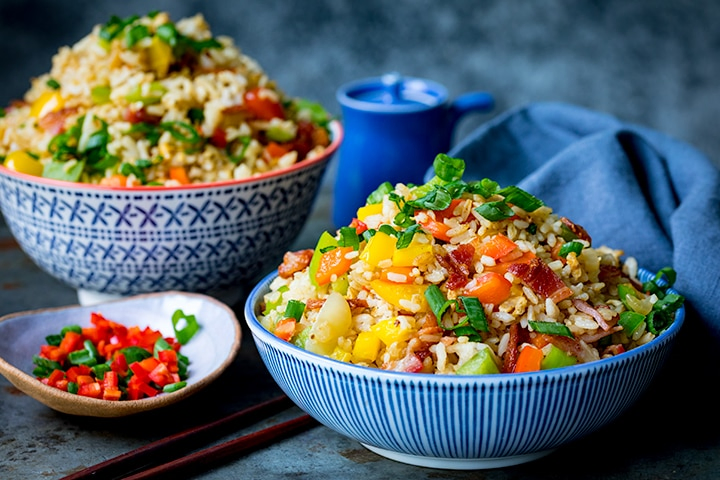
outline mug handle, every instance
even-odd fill
[[[456,98],[450,103],[448,115],[448,126],[451,133],[454,129],[456,124],[462,116],[468,113],[475,112],[479,113],[491,111],[495,105],[494,97],[490,94],[486,92],[470,92],[461,95]]]

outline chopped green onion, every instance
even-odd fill
[[[561,226],[561,231],[560,235],[566,242],[570,242],[579,238],[568,226],[563,223]]]
[[[63,337],[63,335],[57,334],[53,334],[45,337],[45,341],[48,345],[55,346],[59,346],[62,341]]]
[[[56,80],[52,78],[51,78],[47,80],[46,85],[50,88],[54,90],[57,90],[61,88],[61,87],[60,83]]]
[[[38,355],[33,355],[33,363],[38,367],[33,370],[33,374],[38,377],[46,377],[50,375],[52,371],[56,369],[63,370],[62,365],[58,362],[41,357]]]
[[[511,217],[515,215],[515,212],[503,201],[493,201],[491,202],[487,202],[480,205],[474,209],[476,212],[488,220],[493,222],[496,221],[500,221]]]
[[[631,337],[637,329],[645,320],[646,316],[636,312],[630,311],[626,311],[621,313],[619,318],[618,323],[623,329],[628,337]]]
[[[163,392],[166,393],[171,393],[179,390],[183,388],[187,385],[187,381],[179,381],[181,382],[177,382],[170,384],[168,384],[163,387]]]
[[[105,363],[103,363],[92,366],[91,369],[98,380],[100,380],[104,379],[105,373],[106,373],[112,370],[109,364]]]
[[[574,338],[573,334],[567,326],[561,323],[556,322],[540,321],[529,321],[528,323],[534,331],[544,334],[563,336],[571,338]]]
[[[133,25],[127,32],[125,36],[125,43],[128,48],[131,48],[143,39],[149,37],[150,35],[149,29],[144,25]]]
[[[171,134],[174,138],[184,143],[195,144],[201,141],[201,136],[193,126],[188,123],[180,121],[172,121],[170,122],[164,122],[160,124],[160,127]]]
[[[193,107],[188,110],[188,114],[187,115],[190,120],[194,123],[201,123],[204,119],[204,110],[201,108],[195,107]]]
[[[448,301],[440,289],[437,285],[431,284],[426,288],[424,295],[439,324],[441,323],[443,314],[452,305],[453,301]]]
[[[194,315],[186,315],[182,310],[178,309],[173,314],[172,319],[172,323],[176,338],[181,345],[188,343],[191,338],[199,331],[199,325]]]
[[[289,300],[284,314],[284,318],[293,318],[298,321],[300,321],[304,312],[306,304],[302,302],[295,300]]]
[[[125,356],[128,365],[129,365],[135,362],[143,360],[152,356],[147,350],[141,347],[135,346],[129,346],[118,351]]]
[[[99,32],[99,37],[108,43],[121,34],[124,29],[140,18],[136,15],[134,15],[123,19],[115,15],[113,15],[109,21],[104,25],[101,28]]]
[[[572,252],[579,255],[584,247],[584,243],[577,241],[571,241],[563,244],[558,253],[559,256],[565,258],[568,254]]]
[[[68,385],[68,393],[75,394],[77,394],[79,390],[79,385],[75,382],[69,382]]]
[[[74,365],[83,365],[92,366],[98,364],[95,355],[90,351],[83,349],[72,352],[68,354],[67,358],[70,363]]]
[[[532,212],[543,206],[544,202],[516,186],[509,186],[504,188],[497,193],[505,197],[505,201],[521,208],[527,212]]]
[[[156,341],[153,347],[153,356],[157,358],[159,354],[160,351],[171,350],[172,350],[172,346],[163,337],[159,337]]]

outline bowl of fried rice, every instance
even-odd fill
[[[25,97],[0,110],[0,202],[7,224],[23,250],[41,268],[83,293],[119,296],[170,290],[209,292],[231,288],[272,268],[295,240],[309,214],[326,168],[342,140],[342,127],[318,103],[286,95],[255,61],[242,53],[229,37],[214,36],[201,14],[174,22],[166,12],[155,12],[144,16],[114,17],[71,46],[61,47],[52,60],[52,70],[33,79]]]
[[[435,159],[435,175],[425,185],[381,184],[348,226],[320,235],[315,249],[287,253],[281,265],[254,287],[245,305],[245,318],[262,358],[276,382],[301,407],[320,422],[385,457],[420,466],[454,469],[496,468],[535,460],[609,423],[634,403],[656,377],[685,319],[684,298],[672,288],[676,275],[672,267],[649,273],[620,250],[594,244],[585,228],[553,212],[542,200],[515,186],[501,186],[491,180],[463,181],[464,161],[441,154]]]

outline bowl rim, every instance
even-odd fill
[[[240,179],[233,179],[185,185],[169,186],[137,186],[133,187],[121,186],[109,186],[52,179],[32,175],[11,170],[0,163],[0,176],[12,177],[32,183],[58,188],[64,188],[70,190],[85,190],[103,192],[117,192],[128,193],[193,191],[202,189],[232,187],[259,182],[306,169],[329,160],[338,150],[344,138],[344,130],[340,120],[332,119],[328,125],[332,135],[332,140],[329,146],[319,155],[310,159],[304,160],[287,167]]]
[[[372,377],[389,383],[396,382],[407,384],[426,384],[461,385],[526,383],[571,377],[582,377],[598,371],[602,371],[631,362],[634,358],[645,355],[659,348],[676,337],[685,321],[685,305],[676,311],[675,318],[672,324],[653,340],[617,356],[555,369],[516,373],[502,373],[487,375],[467,375],[399,372],[367,367],[340,361],[308,351],[280,339],[264,328],[255,314],[255,306],[260,300],[271,282],[278,274],[276,270],[268,274],[255,285],[248,296],[244,308],[244,317],[254,339],[310,363],[332,370],[344,372],[354,377]],[[654,278],[654,273],[641,267],[638,270],[638,278],[644,281]],[[678,293],[675,289],[669,288],[669,292]]]

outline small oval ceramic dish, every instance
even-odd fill
[[[567,443],[589,434],[612,421],[636,401],[654,378],[664,361],[684,321],[684,307],[677,311],[673,324],[653,341],[614,357],[568,367],[525,373],[483,375],[444,375],[396,372],[370,368],[342,362],[308,352],[276,337],[259,323],[263,298],[276,274],[270,274],[253,289],[245,307],[245,318],[263,360],[276,382],[296,404],[326,426],[361,443],[370,450],[393,460],[431,468],[464,469],[496,468],[528,462],[544,456]],[[640,269],[638,278],[646,282],[654,277],[646,270]]]
[[[206,293],[229,288],[267,271],[270,265],[275,265],[294,241],[305,223],[319,189],[324,170],[342,140],[342,126],[335,120],[331,125],[332,143],[321,155],[286,168],[246,179],[171,187],[130,187],[114,188],[88,184],[59,181],[16,172],[0,165],[0,206],[11,231],[23,250],[40,268],[79,291],[80,297],[103,298],[103,294],[124,296],[172,290]]]
[[[19,389],[49,407],[61,412],[75,415],[99,417],[119,417],[155,409],[175,403],[188,397],[206,386],[218,377],[232,362],[240,348],[241,330],[236,317],[230,308],[213,298],[200,294],[176,292],[167,292],[141,295],[92,306],[73,306],[16,313],[0,317],[0,373]],[[61,328],[70,325],[90,326],[90,314],[95,311],[115,322],[130,326],[150,327],[161,332],[165,336],[174,336],[172,325],[172,314],[180,308],[186,314],[195,316],[201,328],[180,351],[189,359],[187,386],[177,391],[139,400],[108,401],[74,395],[43,384],[33,376],[33,355],[37,354],[47,335],[59,332]]]

